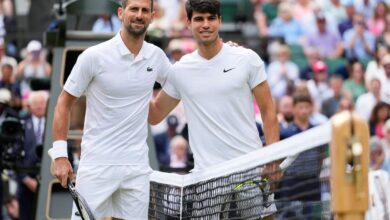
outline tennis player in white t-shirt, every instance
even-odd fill
[[[145,32],[153,17],[153,0],[122,0],[122,6],[118,10],[118,15],[122,22],[122,28],[116,36],[107,41],[87,49],[80,55],[60,95],[55,109],[53,125],[53,146],[50,150],[55,159],[52,168],[52,174],[60,180],[62,186],[66,187],[67,180],[73,173],[71,166],[67,158],[67,149],[66,142],[70,111],[79,96],[85,94],[87,103],[84,130],[81,146],[81,158],[77,174],[76,187],[87,202],[96,218],[113,217],[123,219],[147,219],[147,214],[149,202],[149,177],[150,171],[148,158],[147,135],[147,127],[148,107],[155,81],[164,85],[168,71],[171,66],[169,60],[161,49],[144,41]],[[75,214],[75,207],[72,214],[72,219],[79,219]]]
[[[265,66],[260,57],[252,50],[239,47],[232,47],[220,41],[218,32],[221,24],[220,9],[220,4],[218,0],[188,0],[186,6],[188,27],[192,32],[198,47],[196,51],[183,57],[174,65],[169,74],[166,84],[156,98],[150,105],[149,122],[155,124],[162,120],[181,100],[184,106],[189,128],[189,141],[194,157],[195,164],[194,171],[202,170],[219,163],[242,155],[258,149],[262,146],[255,123],[255,116],[253,104],[254,97],[259,106],[264,127],[266,143],[271,144],[279,140],[279,131],[275,108],[266,79]]]

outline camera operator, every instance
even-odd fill
[[[18,113],[13,110],[9,105],[9,104],[11,100],[11,93],[8,89],[2,88],[4,89],[0,89],[0,126],[4,120],[8,117],[17,117]],[[0,162],[0,204],[2,204],[4,196],[3,191],[3,180],[1,177],[3,170],[2,164]],[[0,142],[0,155],[2,155],[2,148],[3,150],[2,142]],[[0,218],[1,220],[2,212],[2,208],[0,205]]]
[[[24,139],[24,146],[25,156],[22,163],[22,167],[33,167],[38,165],[40,161],[37,155],[36,150],[36,146],[41,145],[43,141],[45,125],[45,118],[47,107],[48,93],[45,91],[35,91],[30,93],[28,100],[28,106],[29,116],[25,118],[24,123],[25,134]],[[20,172],[18,176],[18,198],[20,210],[19,216],[19,220],[30,220],[34,219],[35,214],[37,191],[38,185],[37,174],[33,172],[27,173]]]

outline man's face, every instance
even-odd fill
[[[121,21],[123,26],[129,34],[135,37],[143,36],[145,33],[149,25],[153,19],[154,13],[151,8],[151,0],[129,0],[125,8],[118,8],[118,15]]]
[[[293,118],[293,101],[291,97],[284,97],[280,100],[279,107],[279,111],[284,117],[286,121],[291,121]]]
[[[2,80],[8,83],[12,82],[11,81],[12,75],[13,74],[13,70],[12,68],[8,66],[3,66],[1,70],[2,70]]]
[[[37,97],[30,103],[29,107],[29,111],[30,109],[31,114],[39,118],[42,117],[44,117],[46,113],[47,103],[46,99],[42,97]]]
[[[192,31],[194,38],[200,45],[209,45],[216,42],[219,38],[219,30],[221,23],[221,19],[215,13],[215,15],[208,13],[203,13],[195,12],[194,10],[191,20],[187,21],[188,28]]]
[[[311,114],[312,109],[312,105],[310,103],[306,102],[299,102],[294,105],[294,118],[300,121],[308,121]]]

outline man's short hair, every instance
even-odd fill
[[[220,9],[220,1],[218,0],[187,0],[187,1],[185,5],[188,21],[189,19],[190,21],[193,15],[193,12],[205,13],[209,13],[213,15],[217,15],[219,17],[221,16]]]
[[[122,7],[123,8],[125,8],[126,7],[129,0],[123,0],[121,1]],[[151,11],[153,11],[154,1],[155,0],[151,0]]]
[[[307,94],[303,93],[298,93],[293,96],[293,106],[297,105],[299,103],[309,103],[311,106],[313,102],[311,96]]]

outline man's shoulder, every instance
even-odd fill
[[[225,44],[225,49],[226,47],[225,54],[222,56],[227,59],[231,58],[235,60],[241,59],[243,61],[248,61],[252,62],[257,60],[261,60],[262,61],[261,57],[254,51],[251,49],[240,46],[232,46]]]

